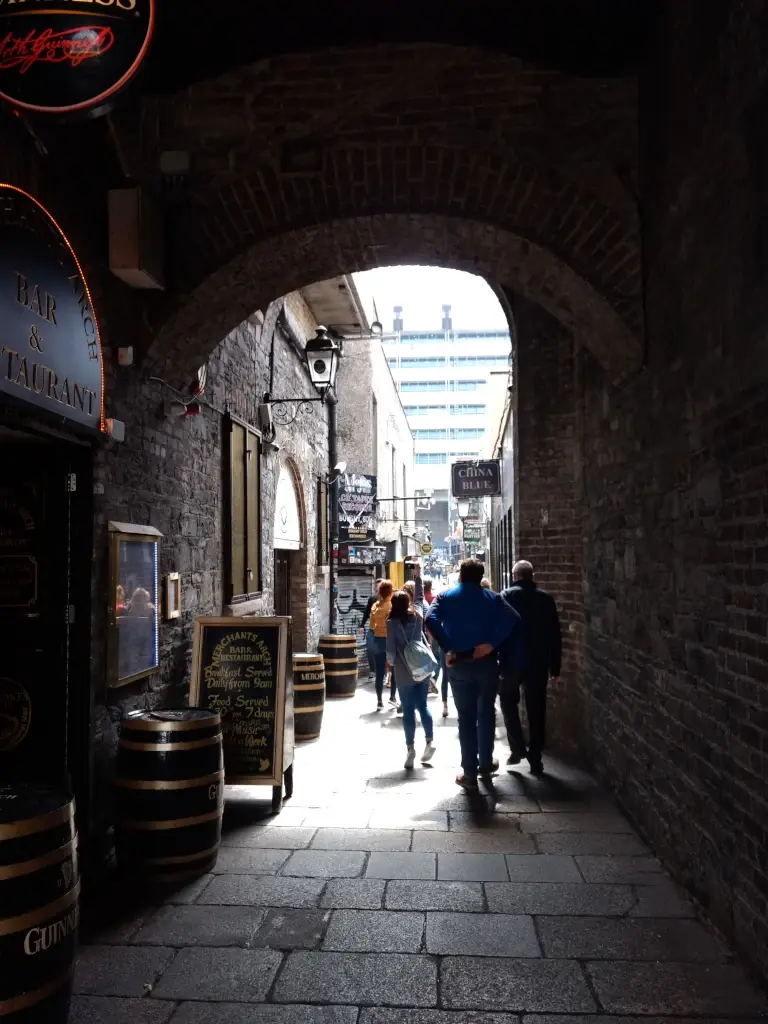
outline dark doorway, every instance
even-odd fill
[[[90,449],[0,426],[0,636],[0,781],[30,781],[73,786],[83,812],[88,790],[90,753],[90,592],[92,545],[92,486]]]
[[[274,588],[275,600],[275,615],[280,616],[292,616],[291,599],[291,586],[292,564],[294,554],[291,550],[274,549],[275,561],[275,584]]]

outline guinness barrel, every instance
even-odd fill
[[[295,736],[297,740],[307,740],[316,738],[320,735],[325,699],[326,685],[323,655],[301,654],[293,654]]]
[[[224,786],[221,722],[219,713],[198,707],[178,710],[133,711],[123,718],[116,765],[116,857],[121,868],[148,881],[169,882],[191,878],[211,869],[217,860],[221,834]]]
[[[5,1024],[65,1024],[69,1010],[72,971],[77,947],[80,887],[73,799],[67,793],[46,786],[0,786],[0,1020]]]
[[[329,699],[349,698],[353,696],[356,688],[358,671],[358,663],[356,645],[356,637],[351,635],[325,635],[320,637],[318,652],[324,659],[326,683],[326,694]]]

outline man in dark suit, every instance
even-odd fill
[[[532,774],[543,772],[542,752],[545,746],[547,686],[549,678],[558,678],[561,670],[562,650],[561,628],[555,601],[549,593],[537,587],[531,562],[518,561],[513,568],[513,586],[502,591],[501,597],[519,614],[522,625],[522,639],[517,656],[508,658],[506,667],[502,656],[502,683],[500,691],[500,700],[511,752],[507,765],[516,765],[527,755]],[[529,728],[529,741],[526,745],[519,714],[520,688],[524,691]]]

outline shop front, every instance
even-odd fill
[[[87,821],[90,778],[92,689],[90,666],[91,594],[93,550],[93,446],[104,433],[102,353],[98,325],[85,278],[74,250],[51,214],[34,197],[10,185],[0,185],[0,511],[0,782],[36,781],[73,787],[83,821]]]

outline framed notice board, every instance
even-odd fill
[[[190,705],[211,708],[221,712],[226,785],[270,785],[282,789],[283,779],[293,762],[293,683],[289,617],[240,617],[197,617],[195,625]],[[286,796],[290,795],[286,781]]]

